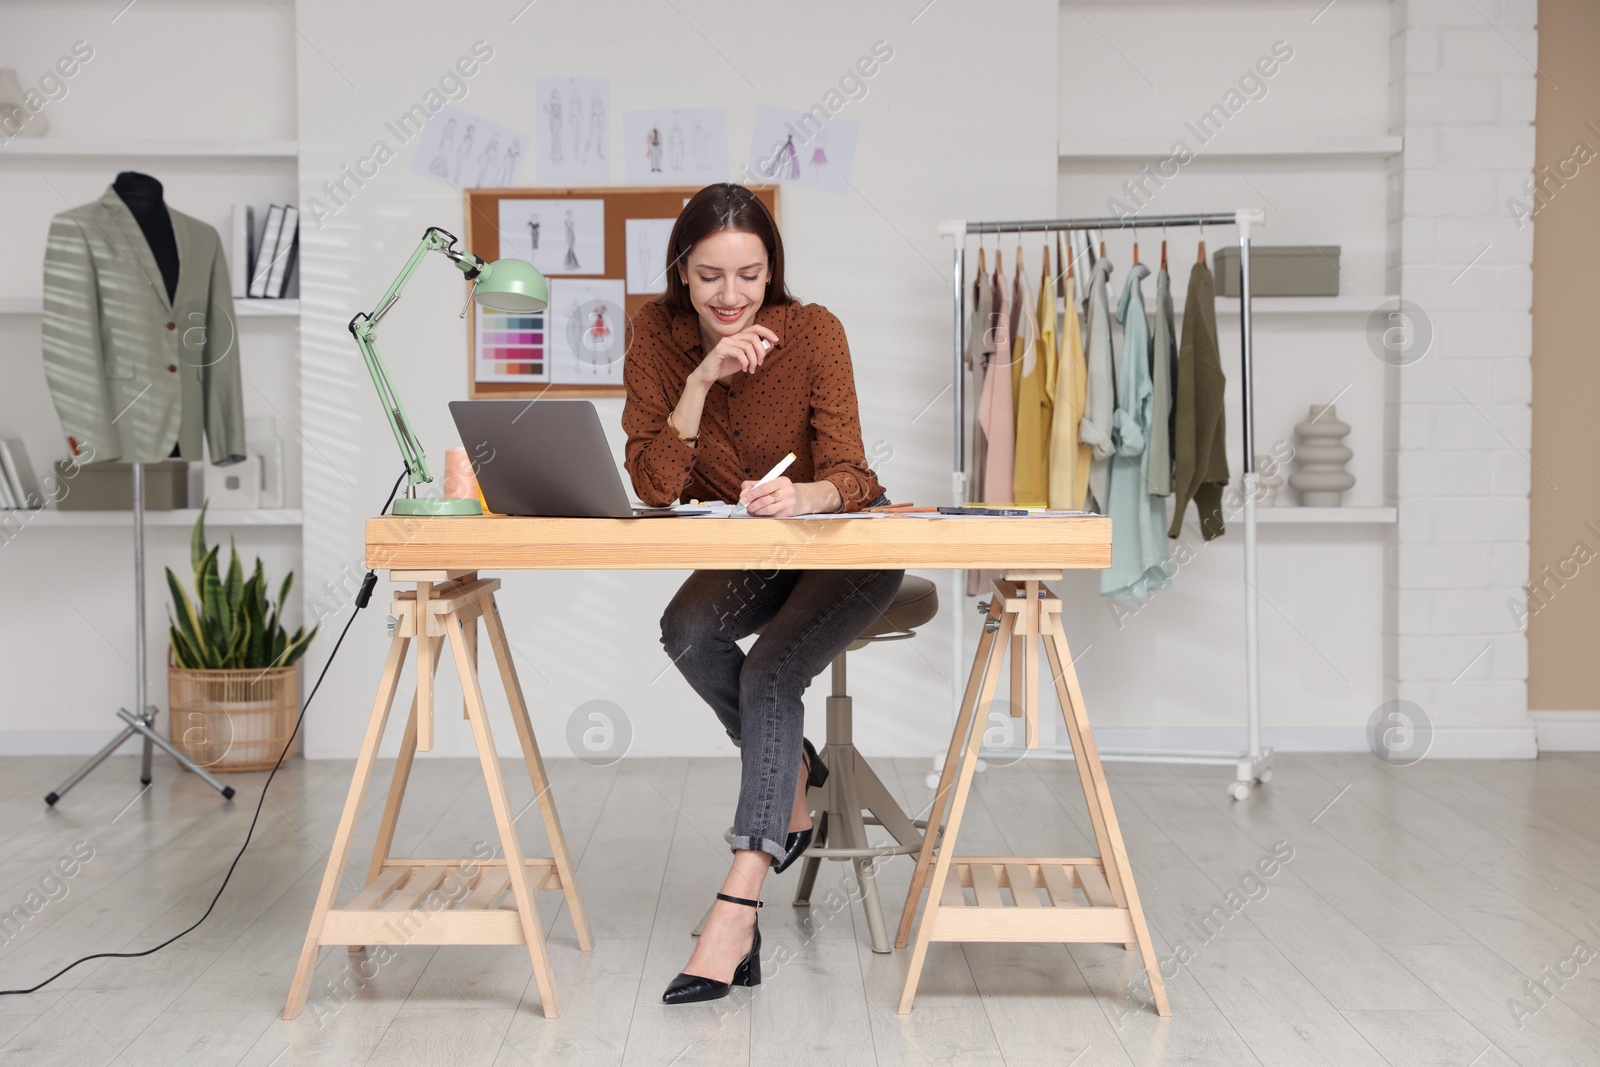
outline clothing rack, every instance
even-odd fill
[[[939,234],[953,238],[953,420],[954,426],[953,501],[966,501],[965,438],[965,345],[966,309],[965,240],[969,234],[1051,233],[1056,232],[1218,226],[1236,226],[1240,253],[1240,423],[1242,435],[1246,711],[1247,751],[1101,748],[1101,759],[1114,761],[1233,766],[1236,774],[1228,789],[1234,799],[1247,799],[1256,782],[1270,782],[1272,749],[1261,747],[1259,625],[1256,562],[1256,498],[1258,475],[1254,468],[1251,277],[1251,231],[1266,221],[1260,209],[1241,209],[1237,211],[1156,216],[1094,217],[1006,221],[953,220],[939,224]],[[956,613],[952,657],[957,679],[965,674],[964,612]],[[951,571],[952,603],[965,604],[965,574]],[[1067,754],[1064,746],[1040,746],[1040,750]]]

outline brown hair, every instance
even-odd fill
[[[783,245],[776,222],[764,203],[749,189],[736,183],[719,183],[702,188],[684,206],[672,230],[667,251],[666,292],[657,302],[676,310],[694,313],[688,287],[681,277],[678,267],[697,243],[708,235],[724,229],[754,234],[762,241],[769,259],[769,275],[763,305],[786,304],[794,300],[785,285]]]

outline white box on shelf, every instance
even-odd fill
[[[207,462],[191,463],[189,470],[189,496],[192,505],[207,504],[210,510],[257,509],[261,506],[262,460],[261,455],[251,454],[242,462],[226,466],[216,466]]]
[[[284,447],[282,438],[277,435],[276,421],[272,416],[247,417],[245,423],[248,454],[253,458],[259,458],[261,474],[259,507],[265,509],[281,508],[285,506],[284,467]]]

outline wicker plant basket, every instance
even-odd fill
[[[169,664],[169,735],[172,741],[196,763],[212,771],[256,771],[269,769],[275,764],[293,728],[298,711],[298,664],[278,668],[233,670],[190,670]]]

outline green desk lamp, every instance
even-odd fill
[[[412,431],[402,405],[376,350],[375,328],[393,306],[428,251],[443,252],[473,284],[468,298],[493,310],[516,313],[538,313],[548,306],[548,285],[542,274],[528,262],[507,258],[488,263],[473,254],[455,250],[456,237],[438,227],[429,227],[418,246],[374,311],[358,313],[348,324],[369,370],[406,465],[408,484],[405,496],[394,501],[392,513],[404,515],[454,516],[482,514],[482,507],[476,499],[462,500],[417,498],[414,487],[431,481],[422,447]]]

